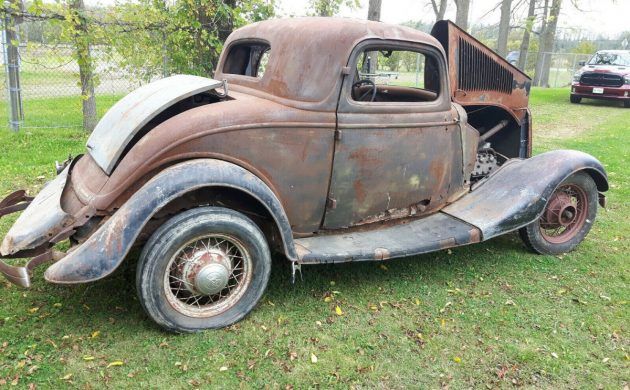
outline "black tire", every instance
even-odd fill
[[[624,108],[630,108],[630,100],[625,100],[623,103]]]
[[[268,282],[271,268],[271,259],[269,247],[263,234],[256,224],[244,215],[229,209],[213,207],[201,207],[182,212],[169,220],[154,232],[142,250],[137,267],[136,283],[139,299],[148,316],[166,330],[179,333],[226,327],[244,318],[255,306],[263,294]],[[236,258],[230,255],[232,249],[226,250],[225,257],[216,257],[223,260],[222,265],[229,264],[225,268],[230,275],[226,287],[222,287],[221,294],[226,290],[231,281],[235,281],[237,294],[229,291],[223,299],[219,298],[213,303],[209,300],[220,295],[201,295],[206,303],[200,307],[190,300],[185,302],[178,294],[194,294],[188,291],[194,283],[180,283],[174,293],[174,272],[181,270],[185,267],[195,270],[193,275],[200,275],[201,265],[189,266],[190,263],[198,264],[203,259],[205,265],[211,264],[215,259],[208,248],[218,251],[224,245],[234,245],[236,253],[241,255],[243,270],[240,274],[241,279],[236,279],[234,262]],[[209,240],[204,253],[204,240],[215,239],[216,248]],[[176,275],[188,281],[197,279],[188,279],[180,274]],[[223,243],[219,244],[219,239],[223,239]],[[190,247],[194,241],[194,249]],[[196,245],[201,242],[199,249]]]
[[[572,95],[570,95],[570,102],[575,104],[579,104],[581,102],[582,98],[578,96]]]
[[[541,254],[548,254],[555,255],[569,252],[582,242],[590,230],[596,218],[598,203],[598,193],[596,185],[591,176],[584,172],[579,172],[570,176],[561,183],[556,190],[570,186],[576,186],[582,189],[586,198],[587,209],[584,211],[583,222],[575,226],[573,233],[565,238],[559,237],[557,239],[563,242],[550,242],[543,233],[541,227],[541,218],[523,228],[519,229],[519,235],[527,247],[534,252]],[[548,207],[552,197],[551,196],[546,207]]]

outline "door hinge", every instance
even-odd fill
[[[341,139],[341,131],[338,129],[336,129],[334,134],[334,138],[336,141],[340,141]]]
[[[329,197],[328,196],[326,203],[326,207],[331,210],[336,209],[337,205],[337,200],[333,198]]]

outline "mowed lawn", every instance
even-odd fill
[[[38,388],[148,387],[191,388],[212,386],[257,388],[356,387],[485,388],[514,387],[627,389],[630,379],[629,235],[630,203],[628,156],[630,149],[630,109],[601,103],[569,104],[567,89],[533,90],[532,95],[536,153],[558,148],[580,149],[599,157],[608,170],[611,182],[607,210],[601,210],[591,233],[577,251],[560,256],[539,256],[527,251],[514,233],[477,245],[387,262],[304,267],[304,280],[290,285],[288,264],[281,258],[276,258],[269,287],[261,302],[247,319],[227,329],[190,335],[173,335],[162,332],[145,316],[136,298],[134,256],[114,275],[96,283],[72,287],[49,285],[42,280],[43,268],[36,271],[33,288],[25,291],[0,280],[0,386],[14,384],[24,388],[34,383]],[[0,130],[0,196],[20,187],[36,192],[53,174],[53,162],[83,152],[86,135],[80,129],[28,129],[15,134]],[[63,115],[78,104],[67,99],[40,103],[43,114],[54,125],[56,115]],[[12,218],[0,220],[0,233],[5,234]]]

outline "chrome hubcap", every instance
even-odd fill
[[[251,270],[249,253],[237,238],[221,234],[215,234],[202,237],[192,240],[181,247],[169,262],[164,278],[166,296],[172,307],[183,314],[193,317],[207,317],[219,314],[235,304],[243,295],[251,280]]]
[[[198,292],[207,295],[219,294],[228,284],[229,270],[224,266],[220,264],[209,264],[200,270],[195,279],[195,287]]]

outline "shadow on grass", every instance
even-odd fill
[[[342,290],[345,298],[352,302],[362,301],[373,290],[381,288],[391,291],[393,300],[399,294],[405,295],[405,289],[401,284],[413,289],[421,288],[428,291],[442,289],[453,280],[471,279],[484,275],[508,273],[514,267],[521,268],[533,258],[541,258],[528,252],[520,242],[515,234],[509,234],[484,243],[383,262],[356,262],[322,265],[309,265],[302,268],[303,280],[297,279],[294,286],[290,281],[290,263],[281,255],[274,256],[271,276],[263,301],[272,301],[281,306],[286,317],[299,316],[309,303],[319,304],[323,295],[330,290]],[[116,322],[123,338],[135,337],[127,329],[134,328],[163,333],[145,314],[137,298],[135,286],[135,273],[139,251],[128,256],[119,269],[105,279],[87,284],[72,286],[44,285],[42,274],[45,267],[41,267],[35,278],[37,296],[26,299],[42,298],[55,302],[63,302],[64,310],[68,311],[59,327],[84,327],[99,329]],[[252,314],[254,318],[267,308],[260,305]],[[44,302],[32,302],[33,306]]]

